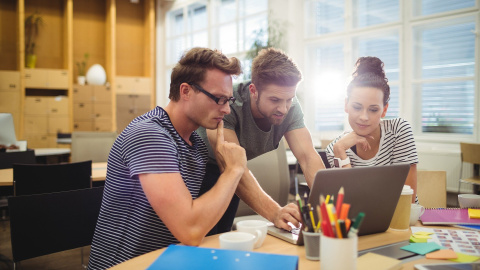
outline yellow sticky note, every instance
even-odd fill
[[[424,239],[432,239],[432,237],[428,235],[421,235],[415,234],[413,235],[415,238]]]
[[[432,232],[430,232],[420,231],[413,234],[416,235],[430,235],[434,233]]]
[[[461,253],[456,253],[458,257],[457,259],[448,259],[451,261],[458,262],[462,263],[471,262],[477,261],[480,257],[469,255],[468,255]]]
[[[411,236],[409,242],[414,243],[427,243],[427,239],[417,238],[415,236]]]
[[[468,211],[469,218],[474,219],[480,219],[480,209],[475,209],[469,208]]]

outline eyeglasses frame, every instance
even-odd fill
[[[235,97],[231,97],[226,99],[225,103],[221,104],[218,102],[224,97],[220,98],[219,98],[210,93],[197,84],[193,83],[187,83],[190,85],[194,87],[201,92],[207,96],[214,101],[215,101],[216,104],[220,105],[224,105],[228,103],[231,105],[235,103],[236,99]]]

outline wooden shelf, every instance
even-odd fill
[[[75,63],[83,61],[85,53],[89,54],[86,70],[94,64],[99,64],[105,68],[107,75],[107,81],[111,89],[111,118],[106,117],[99,120],[112,131],[117,130],[116,82],[116,76],[136,78],[135,80],[146,81],[147,89],[142,89],[142,95],[148,96],[149,103],[147,107],[153,108],[155,99],[154,63],[155,59],[155,0],[140,0],[138,5],[127,0],[3,0],[0,3],[0,25],[2,29],[2,36],[0,40],[0,70],[13,71],[20,80],[15,90],[8,89],[2,94],[14,97],[19,100],[19,108],[13,112],[16,116],[17,137],[20,139],[31,138],[32,132],[28,130],[27,120],[32,122],[32,113],[29,109],[28,119],[26,119],[25,107],[26,99],[33,96],[51,98],[57,95],[65,96],[68,103],[66,117],[70,130],[73,130],[73,85],[79,72]],[[36,42],[35,52],[37,60],[35,69],[25,69],[25,18],[37,11],[43,19]],[[32,82],[32,76],[43,72],[47,81],[41,80]],[[0,110],[8,108],[0,102]],[[48,136],[52,136],[50,128]],[[9,24],[13,27],[4,27]],[[55,76],[58,72],[61,76]]]

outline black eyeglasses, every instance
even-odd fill
[[[221,98],[216,97],[212,94],[208,92],[204,89],[198,85],[193,83],[187,83],[192,86],[193,86],[210,98],[215,101],[218,105],[224,105],[228,102],[230,105],[235,103],[236,99],[235,97],[219,97]]]

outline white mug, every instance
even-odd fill
[[[254,235],[256,238],[256,240],[254,248],[259,248],[263,243],[267,233],[268,222],[260,220],[242,220],[244,221],[239,221],[236,225],[237,231],[250,233]]]
[[[252,251],[254,245],[256,241],[256,237],[253,234],[244,232],[228,232],[220,235],[219,238],[220,244],[220,248],[225,249],[239,250],[248,251]]]
[[[413,203],[415,204],[411,204],[410,221],[410,226],[414,226],[420,217],[425,211],[425,209],[423,206]]]

